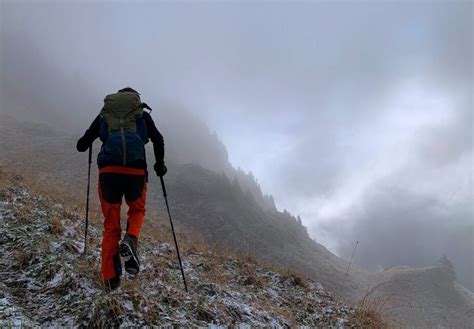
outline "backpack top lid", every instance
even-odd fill
[[[142,115],[143,111],[142,104],[138,93],[126,91],[127,92],[119,92],[112,94],[106,96],[104,100],[104,106],[100,114],[107,123],[109,133],[119,130],[121,126],[120,122],[122,121],[122,128],[136,132],[136,120],[137,114]]]
[[[118,92],[113,94],[107,95],[104,99],[104,109],[115,111],[118,115],[123,114],[127,114],[127,112],[138,109],[142,109],[141,102],[139,94],[132,92]]]

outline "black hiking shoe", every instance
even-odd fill
[[[121,283],[120,276],[118,276],[104,281],[103,280],[105,291],[108,292],[109,292],[116,289],[120,287],[120,281]]]
[[[139,257],[137,249],[137,239],[133,236],[126,233],[120,244],[119,249],[120,254],[124,261],[124,266],[127,273],[135,277],[139,272],[140,268],[140,264]]]

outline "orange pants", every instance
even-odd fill
[[[138,240],[145,215],[146,193],[146,178],[144,169],[136,169],[124,167],[111,167],[103,167],[99,173],[99,180],[98,189],[101,206],[104,218],[104,227],[102,245],[102,253],[101,274],[102,280],[106,280],[122,275],[122,270],[119,253],[119,242],[121,239],[121,233],[120,216],[122,200],[124,197],[129,209],[128,214],[126,233],[135,236]]]

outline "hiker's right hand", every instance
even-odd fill
[[[157,176],[161,177],[164,176],[167,172],[167,168],[164,163],[157,163],[154,165],[154,169],[157,175]]]

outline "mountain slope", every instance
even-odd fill
[[[251,252],[260,258],[284,266],[293,267],[305,275],[324,281],[327,288],[347,296],[361,297],[370,286],[365,279],[367,272],[352,265],[351,276],[347,278],[342,292],[340,288],[347,268],[347,262],[330,253],[327,249],[310,238],[306,230],[297,219],[287,213],[264,207],[249,190],[244,189],[236,178],[232,179],[226,172],[217,173],[198,165],[180,163],[170,156],[167,160],[169,171],[165,178],[171,208],[177,223],[189,230],[202,233],[209,243],[219,243],[233,250],[245,253]],[[6,167],[14,167],[35,179],[73,197],[84,193],[87,169],[87,157],[85,153],[78,153],[75,149],[76,136],[57,130],[45,124],[21,122],[10,116],[4,116],[0,129],[3,157],[2,161]],[[158,181],[155,175],[150,175],[148,194],[148,214],[152,219],[165,212]],[[92,191],[96,191],[97,171],[92,170]],[[152,149],[148,149],[148,162],[153,164]],[[92,196],[93,205],[98,208],[97,199]],[[94,156],[98,147],[96,141]]]
[[[450,276],[437,276],[438,282],[429,277],[430,285],[405,285],[405,281],[415,281],[422,269],[411,269],[402,280],[397,280],[398,274],[394,269],[379,273],[370,273],[352,265],[349,274],[346,273],[348,263],[331,253],[325,248],[309,238],[304,227],[290,214],[263,207],[250,192],[245,190],[237,180],[222,172],[220,174],[197,165],[183,164],[172,158],[168,162],[170,171],[165,178],[168,188],[171,207],[180,231],[191,231],[195,234],[202,234],[208,243],[215,244],[220,248],[228,248],[242,254],[250,253],[269,262],[291,268],[304,275],[320,282],[333,293],[355,299],[361,299],[372,289],[377,288],[369,297],[376,300],[379,296],[397,297],[388,300],[383,310],[385,315],[395,323],[415,327],[428,327],[433,323],[443,324],[447,327],[465,328],[465,324],[473,323],[472,304],[473,296],[462,292],[463,288]],[[5,115],[1,122],[0,132],[2,153],[1,164],[21,172],[43,188],[79,204],[84,198],[87,168],[87,156],[74,151],[77,137],[44,124],[23,122]],[[163,222],[159,215],[165,212],[158,181],[154,175],[150,175],[146,228],[153,229]],[[438,296],[422,291],[434,291],[437,285],[455,286],[453,294],[462,294],[461,306],[449,303]],[[97,171],[92,170],[92,191],[96,191]],[[99,209],[96,197],[91,197],[93,209]],[[412,300],[417,300],[418,307],[413,307]]]
[[[109,294],[104,293],[98,281],[100,256],[100,229],[94,221],[90,227],[90,253],[85,257],[81,254],[83,249],[83,235],[82,226],[84,219],[54,199],[32,192],[20,178],[0,169],[0,292],[0,326],[95,326],[190,325],[197,326],[230,324],[260,326],[264,325],[283,326],[298,325],[351,327],[384,326],[377,316],[369,317],[359,313],[353,308],[337,303],[319,283],[304,279],[291,272],[280,273],[252,261],[183,243],[183,263],[188,281],[190,293],[183,292],[179,269],[176,263],[173,249],[168,242],[156,241],[153,230],[145,231],[140,245],[143,268],[137,279],[131,280],[125,278],[121,288]]]

